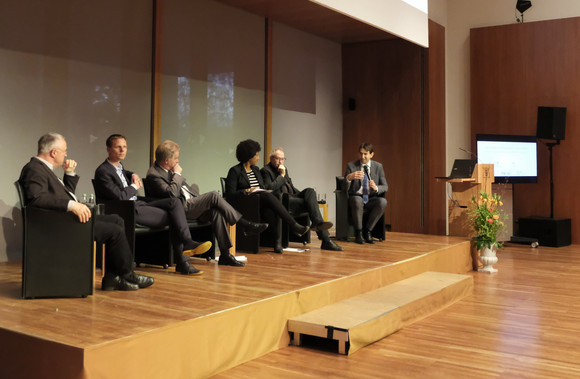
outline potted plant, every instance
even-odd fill
[[[479,269],[480,272],[498,272],[493,266],[497,261],[496,251],[503,246],[501,242],[497,240],[497,236],[504,226],[503,220],[507,217],[502,212],[501,207],[503,204],[501,200],[501,196],[495,193],[490,195],[481,190],[479,197],[473,196],[468,210],[468,218],[471,228],[474,233],[472,239],[474,246],[479,252],[479,258],[484,267]]]

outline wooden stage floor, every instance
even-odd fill
[[[288,318],[354,295],[374,289],[428,270],[463,274],[471,269],[469,243],[466,238],[395,233],[388,233],[386,241],[372,245],[360,245],[342,242],[343,252],[320,251],[320,242],[314,237],[309,252],[287,252],[279,256],[266,247],[257,255],[250,254],[245,268],[221,267],[215,262],[193,259],[193,263],[205,273],[200,276],[183,276],[170,268],[166,270],[154,267],[138,268],[138,272],[153,276],[157,282],[152,287],[134,292],[102,292],[97,282],[94,295],[87,298],[21,300],[21,262],[0,263],[0,378],[35,377],[79,378],[84,377],[143,377],[154,378],[207,377],[287,345],[289,340],[285,322]]]

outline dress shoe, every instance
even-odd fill
[[[322,241],[321,248],[321,250],[339,251],[343,251],[344,250],[341,246],[337,245],[334,241],[330,240],[324,240],[326,241]]]
[[[118,276],[109,275],[105,275],[102,281],[102,291],[111,291],[115,290],[122,291],[135,291],[139,289],[139,287],[137,284],[131,283],[122,277]]]
[[[244,262],[237,261],[235,257],[232,254],[228,253],[224,254],[222,253],[219,258],[218,265],[225,265],[237,267],[241,267],[246,266]]]
[[[200,255],[208,251],[212,246],[212,242],[208,241],[201,243],[194,241],[190,241],[190,242],[184,245],[183,254],[186,257],[190,257],[196,255]]]
[[[309,228],[310,227],[301,225],[302,224],[295,223],[291,228],[294,234],[295,234],[298,236],[302,236],[308,232],[309,230]]]
[[[363,234],[361,230],[357,230],[356,232],[355,230],[355,242],[358,244],[363,244],[365,243],[365,239],[363,238]]]
[[[363,232],[363,236],[365,240],[366,243],[370,244],[374,244],[374,241],[370,231],[365,229]]]
[[[146,288],[150,286],[154,283],[154,279],[151,277],[143,275],[138,274],[134,272],[131,272],[131,273],[124,276],[124,278],[127,282],[135,284],[140,288]]]
[[[324,231],[330,229],[333,225],[333,223],[332,222],[324,221],[320,223],[311,227],[311,230],[316,231]]]
[[[239,229],[245,237],[246,236],[254,234],[258,234],[262,232],[268,228],[269,224],[267,223],[259,223],[248,221],[245,223],[239,223],[237,224]]]
[[[200,275],[204,272],[200,270],[199,270],[189,263],[185,262],[186,263],[181,263],[177,265],[176,266],[176,272],[178,272],[185,275]]]

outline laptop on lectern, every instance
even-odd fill
[[[473,171],[477,162],[476,160],[464,159],[455,159],[450,175],[447,177],[437,177],[437,179],[463,179],[472,177]]]

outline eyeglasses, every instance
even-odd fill
[[[280,161],[284,161],[287,159],[284,158],[274,157],[275,160]]]

